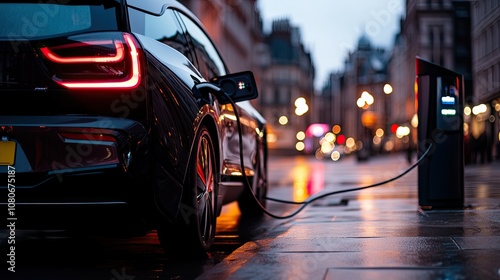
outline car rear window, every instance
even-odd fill
[[[116,9],[117,3],[113,1],[87,1],[88,4],[82,4],[82,1],[60,1],[66,4],[59,4],[55,1],[50,1],[46,4],[41,1],[33,1],[33,3],[21,2],[23,3],[0,3],[0,38],[5,39],[29,39],[27,40],[55,37],[63,35],[93,31],[104,31],[117,30],[118,25],[117,22]],[[101,2],[107,2],[106,6]],[[115,3],[110,6],[109,3]]]

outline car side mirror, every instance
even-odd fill
[[[221,88],[228,96],[224,94],[217,96],[218,101],[222,104],[230,103],[229,96],[233,102],[236,102],[254,99],[258,97],[258,92],[255,80],[252,71],[245,71],[243,72],[234,73],[214,78],[211,82]]]

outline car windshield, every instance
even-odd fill
[[[85,1],[85,5],[82,1],[64,1],[65,5],[52,1],[45,3],[39,1],[25,2],[18,3],[0,3],[0,39],[16,40],[25,39],[29,40],[47,38],[84,32],[92,31],[117,30],[118,26],[116,18],[116,6],[119,4],[114,1]]]

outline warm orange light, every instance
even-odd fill
[[[332,129],[332,132],[336,134],[339,134],[341,131],[341,126],[339,125],[334,125]]]
[[[377,116],[374,112],[370,111],[365,111],[361,116],[361,121],[364,127],[372,128],[376,125],[377,121]]]
[[[294,167],[291,174],[293,175],[293,200],[296,201],[302,201],[306,200],[309,194],[307,188],[309,177],[310,171],[311,171],[309,167],[305,164],[299,164]]]
[[[415,102],[415,111],[418,112],[418,77],[415,78],[414,86]]]

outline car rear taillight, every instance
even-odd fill
[[[69,168],[99,166],[119,163],[121,157],[125,162],[128,150],[123,148],[119,149],[119,145],[117,137],[118,134],[109,130],[105,130],[89,128],[80,129],[78,128],[69,128],[58,131],[58,133],[60,138],[64,144],[61,158],[57,159],[59,169]]]
[[[77,133],[71,132],[60,132],[59,134],[64,140],[66,142],[82,143],[89,144],[95,143],[102,144],[112,144],[117,141],[116,140],[114,136],[106,134],[96,132],[92,132],[91,131],[87,132],[81,132]]]
[[[68,88],[91,88],[114,89],[133,88],[139,85],[141,80],[140,49],[139,45],[132,35],[127,33],[105,32],[74,36],[61,40],[46,42],[39,49],[42,56],[46,61],[53,80],[59,84]]]

